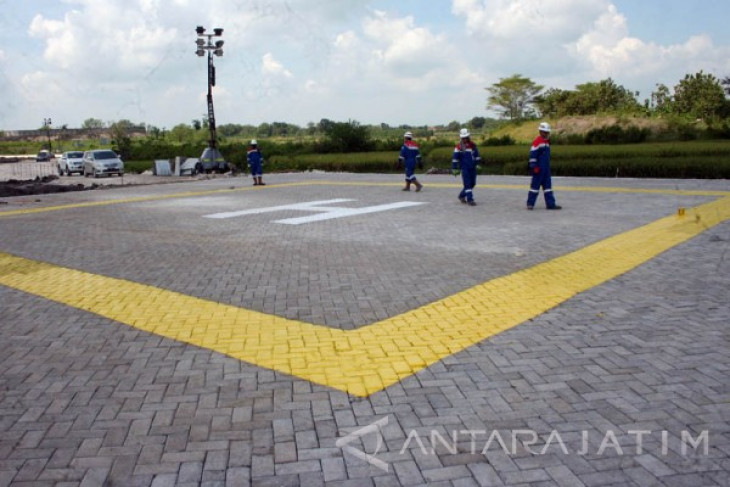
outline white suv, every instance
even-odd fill
[[[83,159],[84,152],[80,151],[69,151],[63,153],[59,159],[58,164],[58,169],[59,175],[65,174],[70,177],[73,173],[84,174]]]

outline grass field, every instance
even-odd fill
[[[551,166],[554,175],[571,176],[725,179],[730,179],[730,140],[717,140],[619,145],[553,145]],[[318,170],[334,172],[379,173],[391,173],[402,172],[397,166],[398,151],[377,152],[326,154],[310,154],[291,156],[278,155],[268,158],[264,168],[264,172],[305,171]],[[510,146],[483,146],[479,148],[484,161],[483,174],[525,175],[530,145],[521,144]],[[429,151],[425,157],[422,172],[432,168],[450,169],[453,148],[449,147],[439,147]],[[126,166],[128,172],[141,172],[151,168],[153,161],[127,161]]]
[[[648,142],[637,144],[613,145],[566,145],[554,143],[552,147],[552,171],[554,175],[575,176],[730,179],[730,140],[705,140],[677,142]],[[337,172],[354,172],[393,173],[403,171],[397,167],[398,150],[373,152],[325,154],[275,155],[268,157],[264,170],[270,172],[321,170]],[[488,174],[525,175],[529,148],[529,142],[507,146],[479,146],[484,162],[483,172]],[[424,171],[431,168],[450,169],[453,148],[446,139],[438,141],[423,141]],[[125,163],[127,172],[142,172],[152,167],[152,160],[130,160]]]

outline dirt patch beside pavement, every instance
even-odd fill
[[[0,182],[0,197],[18,196],[29,195],[54,193],[76,191],[81,191],[89,189],[96,189],[96,185],[87,187],[83,184],[54,184],[53,181],[58,180],[58,176],[47,176],[31,180],[10,180]]]

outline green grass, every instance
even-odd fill
[[[373,152],[326,154],[309,154],[294,156],[272,156],[266,164],[265,171],[279,171],[290,170],[297,171],[320,170],[336,172],[391,172],[396,170],[396,164],[398,160],[398,152]]]
[[[730,140],[672,142],[617,145],[553,145],[551,166],[553,174],[562,176],[680,178],[730,179]],[[394,151],[335,154],[279,155],[269,157],[264,168],[266,172],[300,171],[319,170],[333,172],[377,173],[401,173],[403,168],[397,168],[398,152]],[[512,146],[480,146],[480,152],[485,161],[483,174],[525,175],[530,145],[521,144]],[[425,152],[424,171],[431,168],[450,169],[453,147],[437,147]],[[125,161],[125,170],[130,173],[140,173],[152,168],[151,161]]]
[[[552,170],[555,175],[573,176],[622,177],[708,178],[730,179],[730,141],[725,140],[700,141],[611,145],[582,145],[578,146],[552,145]],[[356,172],[401,172],[395,168],[398,152],[370,152],[343,154],[318,154],[295,156],[274,156],[266,167],[266,171],[279,171],[290,170],[299,171],[314,170]],[[485,161],[484,172],[490,174],[524,175],[530,147],[522,144],[513,146],[481,147],[480,152]],[[438,147],[430,151],[424,159],[425,170],[432,167],[445,169],[450,167],[453,149],[449,147]]]
[[[138,174],[142,173],[147,170],[151,170],[154,164],[154,161],[124,161],[124,168],[125,172],[130,173]]]

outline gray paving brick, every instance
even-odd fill
[[[82,480],[79,487],[92,487],[100,485],[103,485],[108,475],[109,470],[104,468],[92,468],[87,471]]]
[[[274,445],[274,460],[276,464],[293,462],[297,461],[297,448],[295,442],[279,442]]]
[[[171,487],[177,485],[177,475],[173,474],[163,474],[155,476],[151,484],[152,487]]]
[[[451,356],[365,400],[182,343],[154,336],[80,310],[1,286],[0,375],[0,486],[94,484],[105,481],[125,486],[188,485],[462,485],[723,485],[730,447],[727,443],[727,293],[730,277],[724,257],[730,233],[727,221],[609,282],[578,295],[536,318]],[[527,214],[513,201],[517,192],[482,188],[490,210],[462,215],[460,206],[446,203],[451,190],[433,185],[420,195],[430,206],[415,222],[379,217],[287,231],[286,238],[264,218],[234,223],[223,233],[189,216],[175,217],[179,204],[219,205],[218,196],[153,201],[50,214],[41,213],[0,220],[0,250],[49,263],[130,280],[260,311],[349,330],[396,314],[669,214],[680,199],[687,207],[710,199],[678,195],[560,192],[567,209],[559,215]],[[539,449],[552,429],[561,432],[569,455],[553,444],[546,455],[532,455],[521,445],[507,455],[494,443],[486,455],[471,454],[468,436],[461,437],[456,454],[439,445],[436,455],[413,444],[400,453],[409,431],[438,431],[448,439],[451,430],[535,430],[540,434]],[[260,207],[291,199],[356,196],[364,205],[393,199],[393,186],[275,186],[259,192],[234,192],[220,198],[223,205]],[[335,446],[336,438],[387,415],[389,419],[377,457],[391,466],[385,473]],[[724,181],[585,180],[560,177],[560,186],[603,186],[730,189]],[[714,434],[709,454],[681,453],[678,435],[683,428],[696,432],[709,428]],[[276,175],[284,181],[392,182],[391,175]],[[658,437],[644,442],[644,453],[635,454],[636,441],[625,433],[630,429],[668,430],[673,438],[664,456]],[[606,430],[616,430],[623,452],[595,453]],[[171,194],[180,190],[164,186],[118,189],[117,195]],[[82,192],[63,196],[73,202],[118,197],[111,192]],[[516,255],[537,232],[550,234],[539,250]],[[198,188],[228,188],[230,180],[192,182]],[[590,453],[580,456],[582,430],[591,433]],[[457,243],[444,238],[452,225],[466,230]],[[489,177],[487,181],[523,184],[522,178]],[[66,251],[52,242],[74,240],[79,248]],[[111,249],[146,249],[122,254],[122,258],[110,258]],[[483,433],[474,443],[479,454],[487,437]],[[373,437],[362,442],[373,453]],[[39,206],[61,198],[49,195]]]
[[[650,454],[645,454],[643,455],[639,455],[635,457],[637,462],[643,467],[650,472],[655,476],[659,477],[673,474],[675,471],[660,460],[656,457]]]
[[[416,463],[412,461],[407,461],[405,462],[398,462],[393,464],[394,470],[399,480],[402,485],[421,485],[424,481],[424,476]]]
[[[327,482],[339,480],[343,480],[347,478],[347,474],[344,462],[342,458],[322,458],[321,463],[322,471],[324,476],[324,480]]]
[[[229,452],[226,448],[226,450],[221,450],[211,451],[207,452],[205,462],[204,471],[210,471],[212,470],[217,471],[223,471],[227,469],[228,465]]]
[[[229,468],[226,472],[226,481],[225,483],[226,487],[235,487],[244,485],[248,485],[251,481],[251,473],[249,468],[243,467],[235,467]]]
[[[552,479],[559,485],[563,487],[583,487],[585,484],[567,467],[563,465],[558,465],[560,466],[548,467],[545,469]]]
[[[258,477],[264,477],[274,475],[274,462],[273,455],[255,455],[252,457],[251,470],[251,474],[253,478]]]

